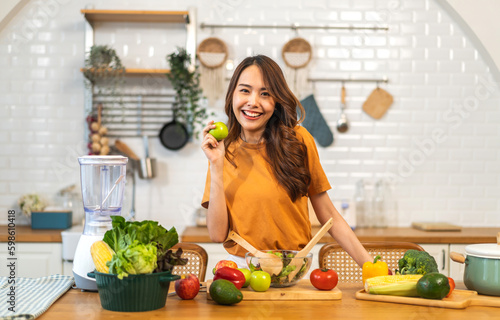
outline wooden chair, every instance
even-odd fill
[[[205,281],[206,270],[207,270],[208,257],[207,253],[204,248],[196,244],[192,243],[177,243],[172,249],[182,248],[183,252],[182,254],[182,258],[188,258],[188,263],[183,266],[175,266],[172,273],[178,275],[187,274],[191,273],[197,276],[201,282]]]
[[[350,283],[355,283],[362,282],[362,270],[347,252],[337,243],[327,243],[321,248],[319,254],[319,264],[320,268],[325,268],[334,269],[338,274],[339,282]],[[381,256],[381,260],[386,262],[393,273],[398,267],[398,262],[404,255],[407,250],[412,249],[421,251],[425,251],[422,247],[416,244],[408,242],[362,242],[362,244],[372,257],[379,255]]]

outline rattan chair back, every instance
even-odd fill
[[[334,269],[338,274],[339,282],[350,283],[358,283],[362,282],[362,270],[347,252],[337,243],[328,243],[321,248],[319,254],[319,264],[320,268],[325,268]],[[412,249],[421,251],[425,250],[417,244],[406,242],[362,242],[362,244],[368,252],[373,257],[380,255],[382,260],[386,262],[389,268],[393,271],[398,268],[398,262],[404,255],[407,250]]]
[[[208,257],[207,253],[204,248],[196,244],[192,243],[177,243],[172,249],[182,248],[183,252],[182,254],[182,258],[188,258],[188,263],[183,266],[175,266],[172,273],[178,275],[187,274],[191,273],[197,276],[201,282],[205,281],[206,270],[207,268]]]

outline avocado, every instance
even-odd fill
[[[420,297],[428,299],[442,299],[449,293],[450,289],[449,280],[445,275],[438,273],[428,273],[423,276],[418,280],[416,290],[417,288],[417,293]]]
[[[243,299],[243,295],[241,291],[237,289],[235,285],[231,282],[227,280],[223,279],[217,279],[211,284],[209,289],[209,293],[213,300],[219,304],[225,305],[229,305],[239,303]]]

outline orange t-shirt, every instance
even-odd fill
[[[301,197],[293,203],[286,191],[276,180],[269,164],[263,156],[266,152],[264,144],[249,144],[240,139],[230,146],[237,168],[230,163],[226,159],[224,163],[223,177],[226,202],[229,218],[229,229],[233,230],[259,250],[274,249],[300,250],[311,240],[311,227],[309,218],[307,197]],[[331,187],[320,163],[317,149],[313,137],[304,127],[296,126],[295,130],[298,138],[306,144],[311,181],[308,192],[310,196],[329,190]],[[232,241],[225,241],[224,246],[228,253],[243,257],[247,251]],[[210,194],[210,168],[209,168],[202,202],[202,206],[208,209]]]

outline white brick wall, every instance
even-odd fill
[[[499,86],[491,83],[489,68],[457,24],[432,0],[418,1],[363,0],[343,1],[227,1],[163,1],[145,0],[138,4],[114,0],[93,2],[93,7],[105,9],[184,10],[189,6],[197,6],[198,22],[225,24],[352,24],[389,25],[389,32],[301,30],[297,34],[313,43],[314,55],[309,71],[311,76],[388,78],[390,82],[381,86],[394,95],[394,104],[382,120],[374,120],[361,111],[361,106],[374,87],[372,83],[347,83],[347,112],[352,128],[344,135],[333,130],[340,111],[340,83],[315,83],[314,92],[322,113],[334,132],[336,142],[328,148],[319,148],[323,165],[333,186],[331,198],[352,198],[356,181],[363,178],[372,183],[382,177],[396,177],[395,192],[399,210],[398,225],[404,226],[415,220],[447,221],[470,226],[500,226],[500,110]],[[54,0],[51,6],[42,1],[31,1],[0,33],[0,210],[0,222],[5,220],[7,209],[16,208],[16,200],[22,193],[37,192],[52,197],[59,189],[80,181],[76,157],[85,151],[84,133],[83,78],[79,70],[84,64],[84,22],[79,10],[88,6],[86,1]],[[149,181],[137,180],[137,219],[154,219],[182,230],[185,226],[194,224],[194,211],[198,207],[205,179],[206,161],[196,141],[175,152],[164,149],[157,139],[151,139],[151,155],[158,160],[158,177]],[[127,67],[166,68],[165,56],[184,41],[184,29],[145,24],[133,25],[114,23],[99,25],[95,42],[113,44]],[[237,63],[250,53],[269,54],[282,65],[281,49],[285,42],[296,35],[293,30],[235,29],[198,30],[198,42],[212,35],[219,37],[228,44],[231,59]],[[124,139],[141,157],[144,151],[140,139]],[[221,100],[214,111],[221,113]]]

